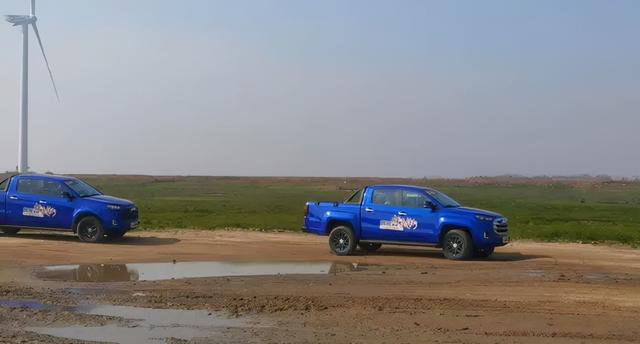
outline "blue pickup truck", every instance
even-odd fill
[[[397,185],[378,185],[366,187],[357,191],[342,203],[322,202],[306,202],[303,230],[311,233],[329,236],[329,248],[335,255],[351,255],[357,247],[366,251],[374,251],[380,248],[382,244],[432,246],[442,248],[445,257],[456,260],[468,259],[475,256],[485,258],[491,255],[496,247],[506,245],[509,241],[507,219],[501,215],[490,211],[464,207],[444,193],[425,187]]]
[[[135,205],[130,201],[105,195],[90,185],[74,177],[49,175],[26,174],[12,176],[0,182],[0,230],[6,234],[15,235],[22,229],[40,229],[70,231],[75,232],[81,241],[88,242],[99,242],[107,238],[121,238],[128,230],[138,227],[138,211]]]

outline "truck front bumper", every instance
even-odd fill
[[[482,223],[480,227],[477,235],[473,237],[474,246],[479,249],[504,246],[508,244],[511,240],[507,229],[503,227],[497,228],[491,223]]]
[[[493,247],[497,247],[507,245],[511,241],[509,236],[507,232],[501,233],[497,233],[491,229],[487,229],[482,231],[482,238],[474,239],[474,243],[478,248]]]
[[[497,243],[495,243],[495,246],[503,246],[507,244],[512,240],[510,238],[507,233],[507,235],[499,235],[499,238]]]
[[[108,227],[107,225],[106,228],[107,230],[116,231],[129,231],[135,229],[139,226],[139,220],[125,221],[117,219],[112,219]]]
[[[135,229],[139,226],[138,209],[134,206],[132,207],[124,208],[117,212],[113,212],[111,217],[105,225],[105,229],[109,231],[117,231],[124,232]]]

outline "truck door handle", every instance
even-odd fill
[[[408,214],[405,212],[401,211],[400,210],[397,214],[401,216],[405,216]]]
[[[18,197],[16,196],[10,196],[9,198],[12,200],[18,200]]]
[[[373,212],[373,209],[371,208],[365,208],[365,212]]]

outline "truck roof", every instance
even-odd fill
[[[370,185],[367,187],[392,187],[411,188],[425,190],[431,191],[435,191],[435,189],[429,187],[423,186],[410,185],[396,184],[378,184],[376,185]]]
[[[68,180],[73,180],[77,179],[74,177],[59,175],[47,174],[29,173],[24,173],[20,174],[13,175],[10,177],[18,176],[31,177],[29,176],[41,177],[50,179],[63,181]]]

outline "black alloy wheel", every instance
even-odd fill
[[[357,244],[355,241],[355,237],[351,228],[344,226],[339,226],[334,228],[333,228],[329,236],[329,244],[331,252],[339,256],[351,255],[355,249]]]
[[[95,243],[103,241],[105,236],[104,230],[101,223],[99,219],[93,216],[88,216],[81,219],[78,223],[76,228],[77,234],[80,240],[84,242]]]

